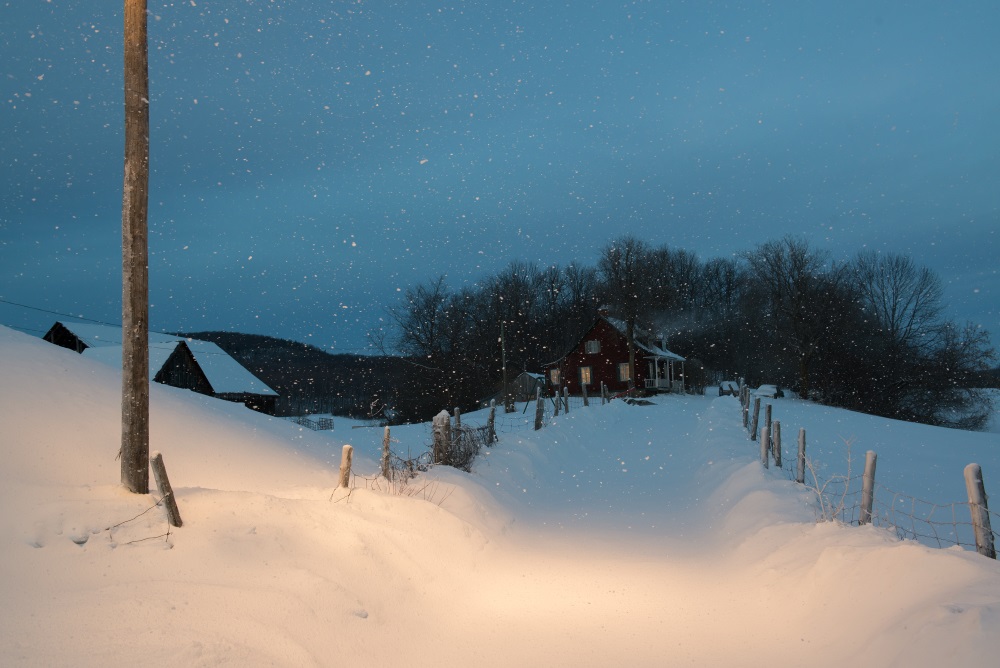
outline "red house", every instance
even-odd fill
[[[602,314],[576,345],[562,358],[546,366],[546,382],[551,391],[560,391],[565,386],[571,394],[581,394],[583,385],[587,386],[588,395],[598,395],[603,382],[610,393],[617,393],[629,389],[629,356],[625,323]],[[652,392],[684,392],[684,358],[666,349],[663,341],[637,328],[635,346],[635,380],[634,387]]]

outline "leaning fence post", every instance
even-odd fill
[[[859,525],[864,525],[870,523],[872,519],[872,514],[874,490],[874,481],[876,468],[877,456],[874,451],[867,451],[863,479],[861,505],[859,521]]]
[[[446,463],[451,443],[451,423],[450,416],[446,410],[443,410],[434,417],[432,426],[433,432],[433,459],[435,464],[439,464]]]
[[[342,458],[340,468],[339,488],[347,488],[349,487],[353,455],[353,447],[350,445],[344,445],[342,449]]]
[[[583,401],[583,407],[589,407],[589,404],[587,390],[587,385],[585,384],[581,384]]]
[[[761,430],[760,447],[760,456],[761,462],[764,468],[769,468],[769,443],[770,441],[769,428],[766,424]]]
[[[168,521],[171,526],[177,527],[181,527],[182,523],[174,494],[168,478],[162,456],[158,451],[154,451],[151,455],[150,462],[158,490],[168,516]]]
[[[542,397],[540,387],[536,391],[536,411],[534,425],[534,430],[540,430],[542,426],[544,414],[544,401]]]
[[[750,436],[751,440],[756,440],[759,420],[760,408],[760,397],[755,397],[753,403],[754,407],[750,430]]]
[[[569,391],[568,386],[564,386],[562,391],[564,403],[565,413],[568,414],[570,409],[569,408]]]
[[[980,464],[971,463],[964,468],[964,475],[969,499],[970,511],[975,534],[977,552],[989,558],[996,559],[996,552],[987,503],[987,498]]]
[[[390,427],[386,426],[384,429],[384,434],[383,438],[381,464],[382,474],[387,480],[391,481],[393,477],[393,473],[391,464],[390,437]]]
[[[797,465],[796,482],[804,485],[805,475],[806,432],[805,428],[800,428],[798,440],[798,448]]]
[[[776,467],[780,469],[782,466],[782,461],[781,428],[780,421],[773,421],[771,431],[771,448]]]
[[[495,400],[491,400],[490,405],[490,410],[487,423],[487,435],[489,444],[497,441],[495,424],[496,406]]]

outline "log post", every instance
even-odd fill
[[[769,468],[769,453],[770,449],[768,444],[770,440],[769,428],[766,424],[761,430],[760,447],[760,456],[761,462],[764,468]]]
[[[562,391],[564,404],[565,413],[568,414],[570,409],[569,408],[569,393],[568,386],[564,386]]]
[[[353,455],[353,446],[345,444],[342,449],[342,456],[340,468],[339,483],[338,487],[342,488],[349,489]]]
[[[448,459],[451,443],[451,421],[450,416],[446,410],[443,410],[433,418],[433,449],[432,451],[434,464],[446,464]]]
[[[798,449],[797,462],[796,481],[801,484],[804,484],[806,464],[805,456],[806,448],[806,432],[805,428],[800,428],[798,439]]]
[[[964,472],[969,501],[972,522],[975,532],[977,551],[988,558],[996,559],[996,551],[987,502],[987,498],[980,464],[971,463],[965,467]]]
[[[497,439],[495,424],[496,410],[496,404],[495,400],[491,400],[490,405],[490,410],[487,423],[487,436],[489,444],[495,443]]]
[[[150,461],[156,485],[167,513],[169,525],[176,527],[181,527],[182,523],[174,494],[167,475],[161,453],[156,451],[152,453]]]
[[[589,407],[589,403],[587,389],[587,384],[581,384],[582,389],[583,405],[585,407]]]
[[[542,428],[544,413],[544,400],[541,394],[541,390],[539,387],[536,391],[536,411],[534,425],[534,430],[539,430]]]
[[[755,397],[753,404],[754,405],[750,429],[750,436],[751,440],[756,440],[759,421],[760,409],[760,397]]]
[[[873,451],[867,451],[865,467],[863,477],[861,507],[859,521],[859,525],[864,525],[872,522],[872,515],[874,491],[874,482],[877,459],[877,454]]]
[[[453,412],[454,416],[454,436],[457,438],[461,428],[461,412],[459,407],[455,407]]]
[[[559,390],[557,387],[554,392],[554,398],[553,396],[554,404],[554,412],[553,417],[558,417],[560,413],[561,405],[561,400]]]
[[[382,474],[387,480],[392,481],[393,477],[393,472],[391,462],[390,437],[390,426],[385,426],[382,447],[381,466]]]
[[[601,385],[601,395],[602,404],[603,406],[606,402],[607,404],[607,391],[605,383],[602,380]]]
[[[764,407],[764,424],[770,428],[772,424],[772,405],[768,402]],[[773,434],[773,431],[769,432]],[[770,448],[770,442],[769,445]]]
[[[781,433],[781,428],[780,421],[773,421],[771,431],[771,448],[775,465],[778,469],[782,468],[782,456]]]

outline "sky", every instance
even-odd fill
[[[484,279],[514,261],[596,264],[602,246],[623,233],[694,252],[704,259],[737,253],[790,233],[844,261],[863,248],[910,255],[942,276],[950,318],[974,320],[1000,337],[1000,247],[999,162],[1000,50],[994,37],[1000,11],[996,2],[598,2],[492,1],[310,2],[303,0],[149,1],[151,164],[149,227],[151,328],[162,331],[235,330],[299,339],[335,352],[362,352],[407,288],[444,274],[454,288]],[[120,323],[123,132],[122,2],[70,0],[0,0],[0,323],[40,334],[61,313]]]

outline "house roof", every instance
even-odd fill
[[[650,354],[645,357],[650,357],[675,360],[676,361],[685,361],[685,358],[677,354],[654,342],[655,338],[653,334],[636,326],[636,346],[640,349]],[[627,326],[624,321],[604,316],[599,316],[605,320],[620,333],[622,337],[626,337]]]
[[[151,379],[160,370],[179,344],[183,342],[191,352],[216,394],[244,393],[268,396],[279,396],[276,392],[255,376],[215,343],[190,339],[180,336],[158,333],[149,333],[149,366]],[[89,358],[121,369],[122,361],[122,328],[102,325],[58,322],[66,329],[75,335],[89,347],[82,353]]]
[[[644,357],[651,358],[667,359],[684,362],[685,358],[652,342],[652,334],[636,326],[636,345],[638,349],[650,353]],[[543,365],[547,368],[557,366],[573,351],[579,347],[597,324],[600,320],[608,323],[622,338],[626,338],[627,326],[624,321],[601,314],[583,336],[569,351],[557,360]],[[644,343],[642,338],[648,338],[649,342]]]

